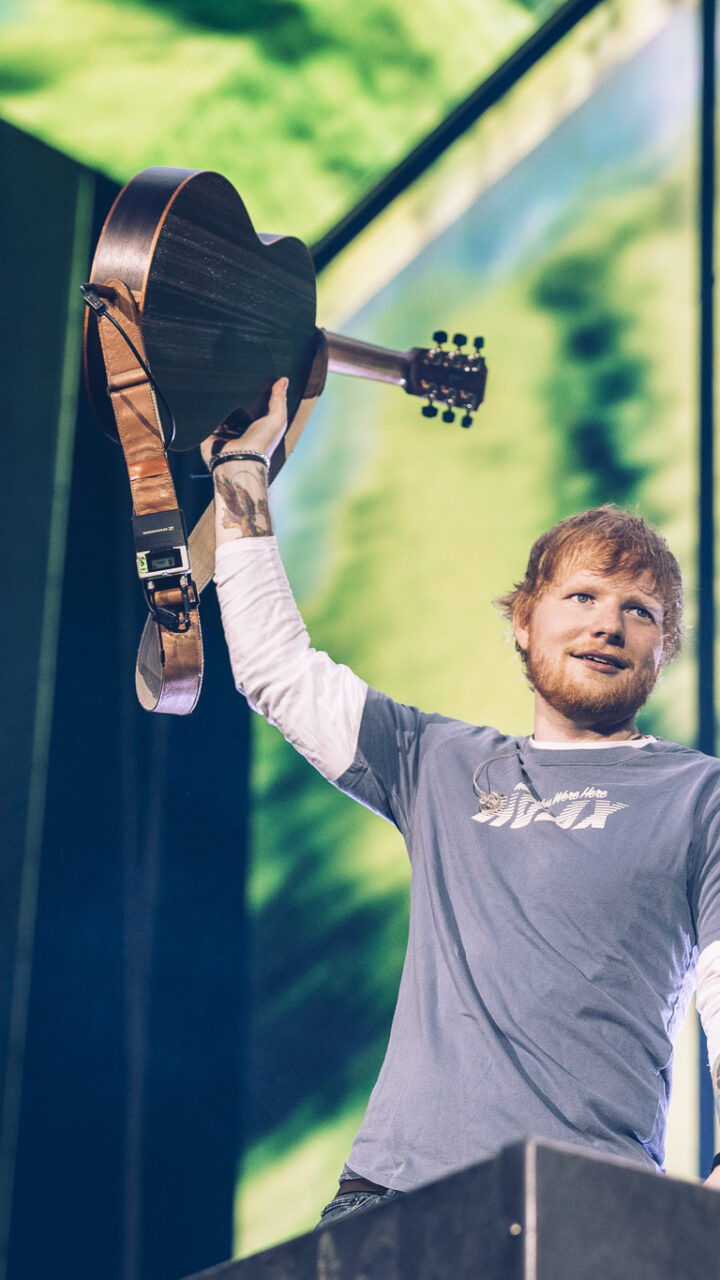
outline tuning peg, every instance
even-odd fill
[[[433,418],[437,416],[438,410],[436,406],[430,402],[423,406],[421,411],[423,416],[429,418]]]
[[[452,409],[448,408],[443,412],[442,417],[442,421],[446,423],[454,423],[455,419],[455,414]]]
[[[453,337],[453,342],[458,349],[466,345],[467,339],[467,335],[460,333],[456,333]]]
[[[484,337],[476,336],[473,341],[474,349],[479,352],[483,348],[484,344]]]
[[[468,428],[472,426],[473,422],[472,415],[467,411],[461,419],[461,426],[464,428]]]
[[[447,332],[443,330],[438,330],[433,333],[433,340],[436,344],[441,345],[447,342]]]

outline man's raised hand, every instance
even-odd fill
[[[201,454],[207,466],[211,459],[224,451],[250,450],[263,453],[270,457],[281,440],[285,432],[287,424],[287,396],[288,378],[281,378],[274,383],[270,395],[267,413],[263,416],[250,424],[241,437],[229,436],[221,426],[201,444]]]

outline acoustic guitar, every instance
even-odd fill
[[[295,237],[257,234],[237,190],[217,172],[151,167],[134,176],[119,193],[106,220],[92,263],[84,338],[85,380],[95,415],[109,437],[120,438],[116,413],[119,387],[131,387],[134,373],[115,375],[107,368],[106,308],[126,322],[135,304],[135,356],[144,357],[143,374],[129,355],[138,381],[148,376],[162,453],[194,449],[221,423],[228,434],[240,437],[249,423],[265,411],[270,388],[277,377],[288,376],[288,430],[273,456],[270,477],[272,482],[294,446],[329,371],[389,382],[427,400],[422,413],[453,421],[458,411],[466,428],[484,397],[487,372],[478,337],[471,352],[465,352],[466,336],[455,334],[453,350],[447,347],[447,334],[436,331],[432,348],[392,351],[317,328],[315,276],[310,250]],[[202,650],[193,676],[188,680],[187,651],[177,667],[177,650],[187,650],[183,629],[213,571],[214,533],[211,503],[188,540],[189,554],[178,564],[155,539],[153,558],[143,561],[136,532],[138,567],[151,609],[139,651],[135,685],[144,708],[186,715],[196,704],[202,677]],[[150,509],[161,513],[174,502],[168,500]],[[125,449],[132,486],[134,473]],[[148,593],[148,562],[153,574]]]

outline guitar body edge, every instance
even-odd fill
[[[258,236],[237,190],[224,178],[213,171],[153,168],[138,173],[120,192],[109,213],[92,263],[91,281],[98,284],[115,277],[123,280],[136,294],[141,313],[143,339],[152,373],[173,411],[177,431],[170,447],[180,451],[195,447],[221,423],[229,421],[238,434],[264,409],[271,385],[277,377],[287,375],[290,380],[288,399],[290,420],[300,403],[317,345],[314,266],[308,248],[293,236]],[[95,414],[108,435],[118,438],[106,391],[95,316],[86,317],[84,350],[87,387]]]

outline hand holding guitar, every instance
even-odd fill
[[[216,545],[242,537],[268,536],[273,532],[268,502],[268,467],[261,457],[269,459],[285,435],[287,424],[287,378],[281,378],[272,385],[267,414],[248,425],[241,440],[230,438],[221,427],[201,445],[203,459],[212,471],[215,489],[215,533]],[[251,456],[256,453],[263,456],[257,458]]]
[[[276,448],[284,436],[287,426],[287,396],[288,378],[280,378],[273,385],[270,394],[267,413],[250,424],[243,433],[241,439],[229,433],[221,426],[200,444],[202,456],[207,466],[222,453],[251,451],[260,452],[271,458]]]

